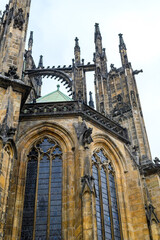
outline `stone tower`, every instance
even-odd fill
[[[35,240],[39,239],[44,240],[56,239],[71,240],[156,240],[160,239],[160,183],[159,179],[160,173],[160,160],[157,158],[152,162],[145,126],[135,79],[135,75],[142,71],[133,70],[128,60],[126,48],[122,35],[119,33],[120,43],[119,47],[122,65],[118,70],[112,63],[110,71],[107,68],[107,59],[105,50],[102,46],[102,38],[99,25],[95,23],[95,50],[93,63],[85,64],[81,56],[79,40],[75,38],[74,56],[71,65],[45,67],[43,63],[43,56],[41,56],[37,67],[32,55],[33,41],[33,32],[30,33],[27,50],[25,50],[26,37],[30,6],[30,0],[10,0],[0,20],[0,220],[0,239],[9,240]],[[55,78],[68,89],[69,97],[60,91],[60,85],[57,86],[57,90],[41,98],[41,89],[43,77]],[[89,106],[87,102],[86,75],[87,71],[94,71],[94,78],[96,98],[96,111],[94,105],[91,91],[90,95]]]
[[[123,126],[127,128],[132,149],[133,154],[137,154],[141,157],[138,159],[142,162],[146,162],[147,160],[151,160],[151,154],[144,122],[139,96],[135,79],[135,75],[143,71],[142,70],[138,71],[138,70],[133,71],[131,64],[128,60],[126,45],[125,45],[122,34],[119,34],[119,49],[122,65],[119,69],[115,68],[113,64],[111,64],[111,69],[108,75],[107,84],[108,90],[107,92],[109,101],[108,104],[109,112],[113,119],[119,122]]]

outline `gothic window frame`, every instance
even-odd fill
[[[97,197],[99,197],[100,205],[100,209],[101,213],[100,214],[101,226],[102,238],[100,239],[104,240],[108,238],[105,238],[105,229],[104,214],[103,203],[102,188],[101,171],[102,167],[105,173],[107,186],[108,202],[109,211],[111,227],[111,239],[114,240],[114,227],[112,209],[112,203],[111,198],[110,187],[109,174],[111,173],[114,177],[115,189],[116,199],[118,214],[119,228],[120,234],[120,238],[121,240],[123,239],[122,226],[121,217],[119,200],[118,193],[118,188],[116,178],[116,172],[114,167],[112,161],[111,157],[108,156],[107,152],[103,146],[102,148],[98,148],[93,151],[92,158],[92,174],[94,179],[93,170],[93,166],[95,166],[97,170],[98,176],[98,194],[95,187],[96,196],[95,201],[95,210],[96,208],[96,201]],[[102,152],[106,160],[102,162],[101,161],[100,156],[98,156],[98,152],[99,153]],[[96,214],[96,227],[97,225],[97,212]],[[98,227],[97,229],[97,238],[98,236]],[[94,160],[95,157],[95,162]]]
[[[62,197],[63,189],[63,153],[61,145],[55,138],[46,134],[34,142],[30,148],[29,153],[27,156],[26,173],[26,182],[27,180],[27,173],[28,163],[31,159],[35,159],[37,162],[37,173],[36,178],[35,197],[34,203],[33,228],[33,232],[32,234],[33,240],[36,239],[36,226],[37,214],[38,196],[39,184],[40,168],[40,164],[41,162],[44,158],[45,155],[48,161],[49,159],[49,171],[48,190],[48,197],[47,216],[47,222],[46,235],[46,239],[48,239],[51,237],[50,234],[51,230],[50,228],[51,224],[50,220],[51,216],[51,195],[52,187],[51,189],[53,173],[52,174],[53,167],[52,169],[53,164],[53,160],[58,156],[62,163],[61,164],[61,172],[62,170],[61,177],[61,238],[62,236],[62,205],[63,195]],[[47,139],[49,143],[53,144],[52,147],[48,148],[46,152],[39,146],[45,141],[43,140]],[[37,156],[30,154],[34,149],[37,153]],[[57,148],[59,149],[60,153],[53,153]],[[26,192],[24,194],[24,198],[23,209],[24,211],[25,197]],[[22,215],[22,228],[23,226],[23,213]],[[26,190],[26,186],[25,184],[25,188]],[[21,228],[21,232],[22,234],[22,230]]]

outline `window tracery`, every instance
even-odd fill
[[[97,232],[98,240],[119,240],[121,239],[121,235],[120,224],[118,207],[116,189],[115,176],[115,172],[113,168],[112,163],[107,157],[103,149],[102,149],[95,151],[92,157],[92,172],[94,179],[95,183],[96,195],[96,214],[97,228]]]
[[[25,194],[23,216],[21,238],[26,240],[33,239],[61,239],[61,224],[62,216],[61,212],[62,198],[62,152],[60,147],[58,143],[54,140],[48,137],[44,137],[36,142],[33,146],[28,156],[28,160],[26,180]]]

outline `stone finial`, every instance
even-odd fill
[[[90,107],[94,108],[94,103],[92,95],[92,94],[91,90],[89,93],[90,97],[89,104]]]
[[[38,63],[38,68],[43,68],[43,57],[44,56],[40,55],[39,64]]]
[[[125,49],[126,51],[126,46],[123,39],[123,34],[119,33],[121,34],[117,34],[119,35],[119,42],[120,42],[119,46],[121,49]]]
[[[75,41],[75,46],[79,46],[79,40],[76,36]]]
[[[31,51],[32,53],[33,40],[33,30],[32,32],[31,30],[29,39],[28,44],[28,51]]]
[[[57,86],[57,91],[59,91],[60,87],[59,83]]]
[[[97,23],[95,23],[95,42],[98,37],[100,40],[102,39],[100,31],[99,24]]]

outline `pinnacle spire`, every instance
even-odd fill
[[[121,58],[122,66],[124,67],[129,66],[129,64],[127,54],[127,50],[126,45],[123,39],[123,34],[120,33],[119,36],[119,50]]]
[[[95,23],[95,41],[96,43],[96,39],[99,38],[101,40],[102,39],[100,31],[99,24],[97,23]]]
[[[76,36],[75,41],[75,47],[78,47],[79,49],[79,40]]]
[[[126,46],[123,39],[123,34],[120,33],[119,36],[119,43],[120,41],[119,47],[120,51],[122,49],[127,50],[126,47]]]
[[[29,39],[28,44],[28,51],[31,51],[32,53],[33,40],[33,30],[32,32],[31,30]]]
[[[89,93],[90,97],[89,104],[90,107],[94,108],[94,103],[92,95],[92,94],[91,90]]]
[[[76,36],[75,41],[74,53],[75,57],[75,64],[80,64],[80,51],[79,40]]]
[[[38,68],[43,68],[43,57],[44,56],[40,55],[39,64],[38,63]]]

